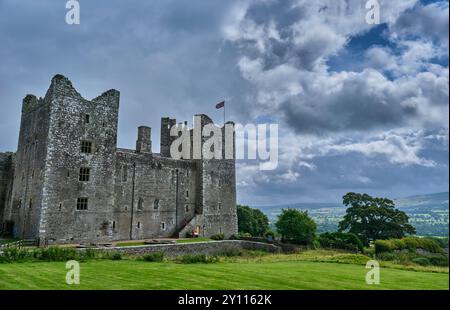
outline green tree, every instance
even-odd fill
[[[349,192],[343,198],[343,205],[349,206],[343,219],[339,224],[339,231],[342,232],[346,231],[357,235],[366,245],[371,241],[380,239],[401,238],[408,234],[415,234],[415,228],[408,223],[409,219],[405,212],[396,209],[393,201],[386,198],[382,198],[372,197],[366,194],[360,194]]]
[[[259,237],[264,236],[265,232],[269,230],[269,222],[268,218],[261,210],[257,209],[253,209],[247,206],[237,205],[238,229],[239,233],[248,233],[255,237]]]
[[[283,241],[288,241],[303,244],[311,244],[315,238],[316,227],[316,223],[311,219],[306,211],[301,211],[294,209],[283,209],[281,214],[278,217],[278,219],[275,225],[278,232],[281,236]]]

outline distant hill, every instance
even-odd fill
[[[442,210],[449,210],[449,192],[443,192],[439,193],[424,195],[420,195],[403,198],[395,200],[397,207],[406,211],[411,212],[435,211]]]
[[[410,221],[416,228],[418,235],[436,236],[448,236],[449,208],[449,192],[438,193],[419,195],[396,199],[394,200],[397,207],[407,213],[410,218]],[[335,231],[341,218],[345,213],[346,207],[339,203],[296,203],[292,204],[267,206],[252,206],[263,211],[273,223],[283,208],[293,208],[301,210],[306,210],[317,223],[319,232],[330,231]]]

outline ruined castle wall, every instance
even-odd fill
[[[114,180],[119,100],[119,91],[111,90],[90,101],[83,99],[72,86],[67,78],[57,75],[52,81],[48,96],[51,97],[51,110],[49,132],[48,154],[46,159],[45,186],[43,190],[42,217],[40,224],[40,237],[46,239],[48,243],[86,242],[107,240],[111,239],[112,212],[114,204]],[[89,168],[89,181],[80,180],[80,168]],[[81,210],[77,208],[78,198],[87,198],[87,210]],[[82,147],[83,142],[91,142],[91,153],[83,152]]]
[[[44,183],[45,161],[47,153],[50,107],[50,103],[47,99],[39,99],[32,95],[27,95],[23,100],[21,121],[18,147],[15,158],[14,185],[12,192],[10,201],[6,209],[4,220],[12,221],[13,225],[13,233],[15,237],[33,239],[38,237],[41,213],[43,185]]]
[[[9,200],[10,192],[12,184],[14,170],[13,159],[13,153],[0,153],[0,232],[3,227],[5,210]]]
[[[131,239],[140,239],[156,237],[171,237],[188,221],[194,216],[197,202],[196,194],[197,180],[195,163],[188,161],[180,161],[162,157],[157,154],[136,153],[131,150],[117,150],[115,191],[116,203],[114,210],[114,227],[113,236],[114,240]]]

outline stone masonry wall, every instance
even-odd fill
[[[0,232],[3,228],[4,218],[4,213],[6,206],[10,193],[11,186],[13,175],[13,153],[0,153]]]
[[[15,158],[14,184],[10,201],[8,202],[5,214],[5,220],[13,221],[13,233],[15,237],[29,239],[34,239],[38,237],[39,233],[39,225],[41,217],[42,195],[45,176],[45,165],[47,153],[48,141],[48,133],[50,121],[50,98],[46,95],[44,99],[31,95],[27,95],[23,100],[21,121],[18,147]]]
[[[164,252],[166,257],[174,257],[187,254],[201,254],[212,255],[219,254],[225,251],[234,249],[257,250],[266,251],[272,253],[278,253],[281,251],[279,247],[271,244],[239,240],[225,240],[223,241],[197,242],[193,243],[171,244],[150,245],[126,247],[120,247],[106,248],[103,250],[108,251],[119,252],[134,255],[140,255],[160,252]]]
[[[186,222],[194,216],[195,207],[197,202],[195,192],[196,186],[196,167],[194,163],[187,161],[179,161],[153,154],[146,154],[136,153],[130,150],[118,150],[117,154],[115,191],[114,226],[113,236],[114,240],[133,239],[141,239],[157,237],[171,237]],[[130,227],[132,232],[130,239]]]
[[[117,131],[119,100],[119,92],[115,90],[110,90],[90,101],[83,98],[73,87],[70,81],[62,76],[57,76],[52,80],[51,91],[51,99],[52,107],[49,134],[49,144],[45,176],[45,183],[42,206],[41,237],[52,243],[103,241],[111,240],[111,226],[114,201],[114,180],[117,139]],[[79,198],[87,198],[87,210],[77,210],[77,202]],[[80,180],[80,168],[86,168],[90,171],[88,181]],[[86,142],[91,142],[91,153],[83,152],[81,145]]]

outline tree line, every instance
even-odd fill
[[[395,203],[387,198],[373,197],[369,195],[350,192],[343,196],[343,204],[348,207],[344,216],[339,224],[337,232],[321,234],[318,239],[322,244],[346,246],[352,245],[359,250],[363,245],[368,246],[372,241],[399,238],[416,233],[415,228],[409,223],[409,219],[406,213],[395,208]],[[238,229],[240,234],[246,234],[255,237],[264,237],[277,235],[281,241],[300,244],[309,245],[317,240],[316,232],[317,226],[313,219],[309,216],[308,212],[290,208],[282,210],[275,223],[276,232],[271,231],[268,218],[262,211],[238,204],[237,208],[238,222]]]

